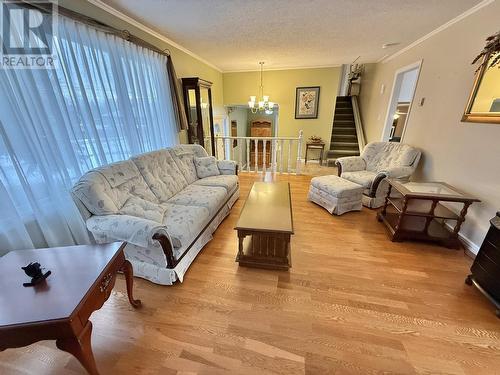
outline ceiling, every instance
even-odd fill
[[[476,5],[481,0],[278,0],[101,0],[105,3],[158,32],[224,71],[257,70],[259,61],[265,61],[265,69],[331,66],[349,63],[360,56],[359,62],[374,62],[401,49]],[[400,45],[382,49],[383,44],[396,42]]]

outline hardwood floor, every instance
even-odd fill
[[[283,176],[278,179],[291,182],[295,234],[292,238],[292,269],[288,272],[270,271],[238,267],[235,261],[237,238],[233,228],[250,187],[257,175],[241,173],[241,198],[187,273],[184,283],[168,288],[135,278],[135,296],[143,301],[143,308],[136,311],[128,304],[124,279],[118,280],[113,294],[103,308],[91,317],[93,324],[93,347],[100,374],[341,374],[403,373],[490,374],[500,373],[500,321],[495,317],[493,308],[479,292],[463,283],[472,261],[462,252],[420,243],[391,243],[382,224],[377,222],[374,211],[364,208],[362,212],[348,213],[342,216],[332,216],[306,199],[311,176]],[[83,369],[73,357],[56,349],[54,342],[43,342],[25,348],[13,349],[0,353],[0,374],[84,374]]]

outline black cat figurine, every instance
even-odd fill
[[[33,286],[41,282],[47,278],[51,273],[51,271],[50,270],[45,273],[43,273],[43,269],[40,264],[41,263],[35,262],[33,262],[24,267],[21,267],[28,276],[32,278],[30,283],[23,283],[23,286],[26,287]]]

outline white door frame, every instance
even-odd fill
[[[417,78],[414,85],[413,92],[408,111],[404,127],[401,138],[402,143],[406,132],[406,126],[408,122],[415,97],[416,89],[417,87],[423,61],[424,60],[420,60],[416,62],[401,68],[396,71],[394,75],[392,90],[390,98],[381,137],[381,141],[388,141],[390,137],[390,134],[393,122],[393,113],[396,111],[397,107],[399,91],[401,88],[402,80],[404,73],[413,70],[418,69]]]

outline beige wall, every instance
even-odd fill
[[[223,102],[223,94],[222,73],[208,65],[178,49],[131,25],[113,15],[110,14],[90,3],[84,0],[59,0],[58,5],[93,18],[111,26],[121,29],[126,29],[132,34],[152,44],[161,49],[169,49],[171,53],[172,58],[178,77],[199,77],[209,81],[213,82],[212,91],[212,97],[214,109],[214,115],[219,113],[224,113]],[[185,131],[182,131],[180,135],[181,142],[187,142],[187,136]]]
[[[326,68],[282,70],[270,71],[264,71],[264,94],[269,95],[271,100],[279,105],[279,123],[278,136],[297,136],[300,130],[304,130],[304,139],[306,140],[312,135],[321,136],[328,144],[331,137],[331,131],[333,119],[333,114],[338,87],[340,71],[339,67]],[[223,73],[223,83],[224,105],[247,104],[250,95],[259,95],[260,72]],[[317,119],[295,119],[295,89],[302,86],[320,86],[320,99]]]
[[[482,203],[472,205],[461,233],[480,246],[489,225],[488,221],[500,207],[500,154],[499,149],[500,125],[467,123],[461,122],[461,117],[473,83],[475,67],[470,64],[472,60],[483,47],[485,38],[498,31],[498,16],[500,12],[500,2],[496,1],[388,62],[369,66],[363,77],[363,85],[360,102],[365,133],[368,141],[380,141],[395,71],[423,58],[422,68],[416,91],[414,105],[409,116],[405,135],[403,141],[422,149],[423,156],[415,179],[445,181],[481,199]],[[380,94],[381,84],[386,86],[385,94]],[[420,98],[425,98],[424,106],[419,106]]]

